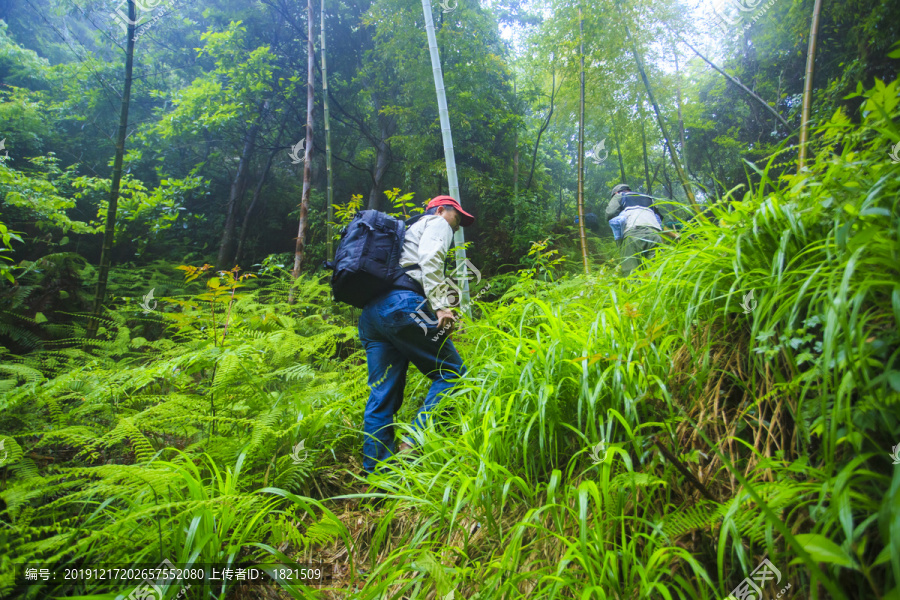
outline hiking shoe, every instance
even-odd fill
[[[398,451],[395,453],[398,455],[407,455],[418,456],[420,453],[420,446],[413,446],[404,441],[400,443]]]
[[[421,455],[419,448],[415,447],[410,447],[398,451],[395,455],[400,459],[406,461],[413,461]]]

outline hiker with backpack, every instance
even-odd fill
[[[660,233],[670,234],[662,231],[662,216],[654,205],[652,197],[632,192],[629,184],[622,183],[615,186],[612,191],[612,197],[606,209],[606,216],[617,242],[622,241],[620,246],[623,260],[621,268],[623,277],[629,277],[642,263],[655,255],[655,248],[662,240]]]
[[[414,429],[422,429],[444,393],[453,387],[465,370],[462,360],[449,337],[456,322],[449,285],[443,275],[445,259],[457,228],[471,225],[475,219],[451,196],[437,196],[428,203],[424,214],[406,223],[378,211],[361,211],[346,228],[335,256],[332,286],[336,299],[363,308],[358,327],[361,341],[366,351],[370,392],[364,415],[363,469],[368,473],[374,473],[377,463],[386,461],[395,453],[394,417],[402,405],[408,367],[411,362],[432,381],[424,402],[412,424]],[[399,446],[399,453],[413,453],[416,441],[406,437]]]

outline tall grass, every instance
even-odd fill
[[[634,597],[725,598],[765,557],[782,572],[775,594],[786,585],[803,597],[883,597],[900,582],[895,540],[900,539],[900,476],[891,463],[891,447],[900,442],[898,340],[900,318],[899,167],[885,158],[887,144],[898,142],[895,83],[868,92],[863,125],[855,129],[839,114],[821,130],[819,158],[808,174],[772,182],[765,167],[753,189],[715,212],[714,222],[690,225],[681,242],[662,250],[635,284],[607,276],[570,279],[550,289],[529,284],[508,292],[503,303],[483,306],[483,315],[461,347],[471,372],[447,406],[452,409],[451,425],[423,434],[426,454],[411,467],[399,466],[389,478],[402,507],[410,506],[428,522],[394,545],[369,549],[381,566],[358,598],[393,597],[417,583],[441,596],[450,588],[464,597],[617,598]],[[426,553],[444,567],[444,578],[410,567],[409,555]],[[403,508],[394,508],[384,519],[405,519]],[[605,447],[605,456],[597,465],[588,457]]]

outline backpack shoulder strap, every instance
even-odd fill
[[[426,215],[424,213],[420,213],[411,217],[405,221],[405,226],[407,229],[417,222],[423,217]]]

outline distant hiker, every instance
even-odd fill
[[[623,183],[615,186],[612,191],[612,197],[606,209],[606,215],[616,240],[621,240],[622,266],[622,275],[627,277],[645,261],[654,256],[656,247],[662,240],[659,234],[662,230],[662,219],[658,211],[653,205],[653,198],[632,192],[627,184]]]
[[[375,297],[364,306],[359,322],[359,335],[366,352],[370,393],[364,413],[364,453],[363,468],[370,473],[374,471],[377,463],[385,461],[394,454],[394,416],[401,407],[409,363],[413,364],[432,381],[424,402],[412,424],[415,429],[423,429],[429,416],[445,392],[454,386],[458,377],[465,373],[463,362],[449,337],[456,320],[451,308],[452,302],[443,272],[445,258],[457,229],[471,225],[475,218],[464,211],[456,200],[449,196],[437,196],[428,203],[425,214],[406,230],[400,261],[400,267],[415,267],[395,282],[393,288]],[[406,437],[398,447],[401,454],[413,451],[415,441]]]
[[[595,232],[599,232],[600,227],[600,223],[598,217],[593,213],[587,213],[585,216],[585,225],[586,229]],[[579,221],[579,217],[576,215],[574,223],[578,225]]]

